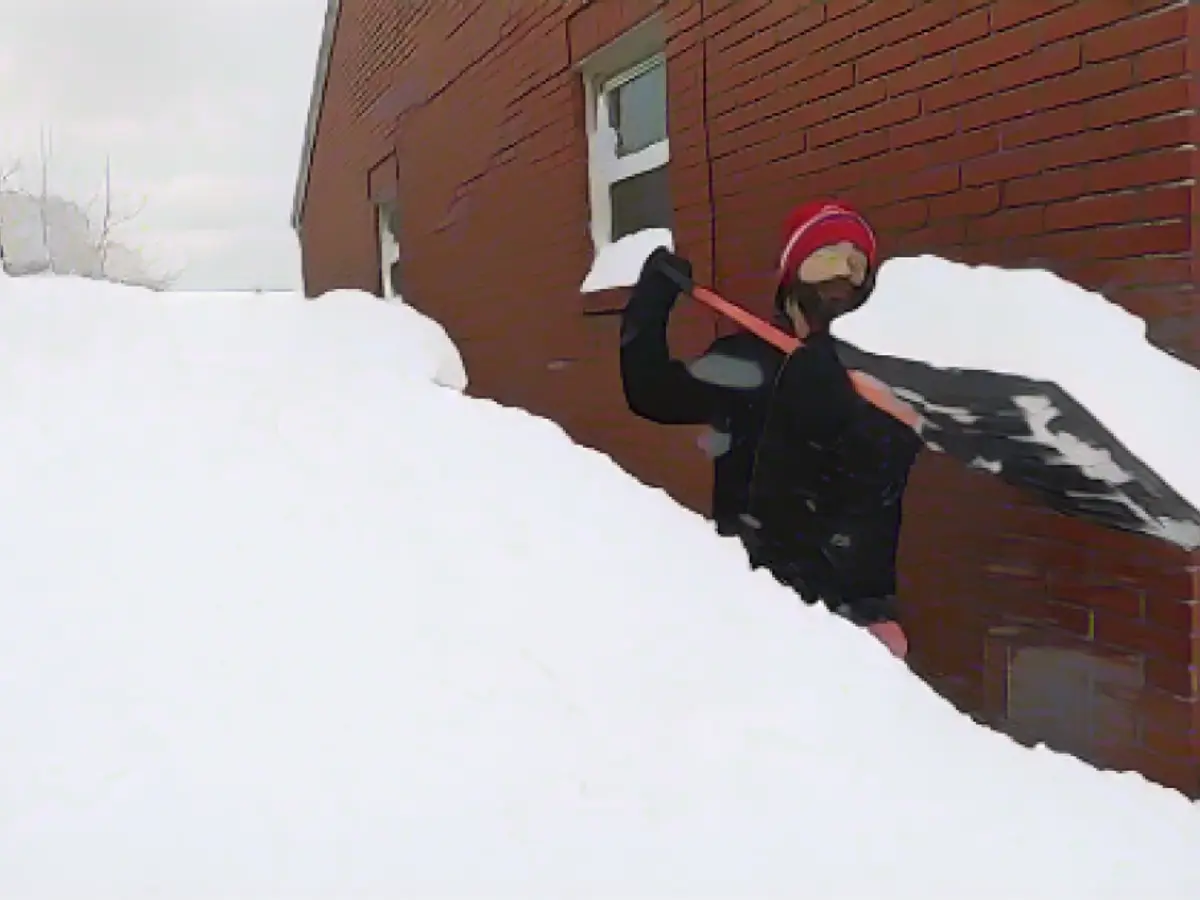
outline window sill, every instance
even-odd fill
[[[595,292],[582,294],[582,311],[584,315],[591,316],[616,315],[622,313],[628,301],[630,294],[630,288],[619,287]]]

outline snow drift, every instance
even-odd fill
[[[10,367],[19,367],[31,374],[48,358],[76,373],[82,367],[94,367],[103,381],[122,371],[136,379],[161,375],[163,370],[177,376],[203,377],[210,362],[214,380],[236,368],[249,376],[281,367],[305,385],[323,385],[349,367],[355,374],[424,380],[460,391],[468,386],[462,357],[441,326],[402,304],[387,304],[359,291],[337,291],[326,294],[319,302],[299,302],[295,293],[155,292],[79,278],[41,277],[16,279],[0,276],[0,355]],[[132,344],[129,354],[115,351]],[[246,390],[257,388],[250,379]]]
[[[0,280],[0,723],[0,895],[8,900],[73,897],[624,896],[847,896],[1198,897],[1200,814],[1194,804],[1135,775],[1101,774],[1068,757],[1025,749],[962,718],[867,636],[747,569],[740,547],[546,421],[461,394],[461,361],[440,328],[409,309],[346,293],[316,300],[156,295],[72,279]]]
[[[930,256],[891,259],[882,266],[871,302],[835,323],[834,334],[842,340],[841,357],[850,366],[878,377],[924,416],[926,443],[1034,492],[1056,509],[1116,528],[1146,533],[1189,549],[1200,547],[1200,472],[1194,449],[1200,445],[1200,371],[1149,344],[1144,321],[1098,295],[1045,271],[973,267]]]

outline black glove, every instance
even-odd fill
[[[692,268],[689,262],[665,248],[659,247],[649,256],[643,266],[622,316],[621,343],[623,350],[648,334],[655,334],[665,343],[666,326],[681,289],[677,281],[668,274],[668,268],[688,280],[684,283],[690,283]]]
[[[637,286],[652,295],[670,295],[672,305],[681,289],[679,282],[670,276],[668,270],[672,270],[688,285],[692,280],[692,265],[688,260],[663,247],[659,247],[652,252],[643,265],[639,277]]]

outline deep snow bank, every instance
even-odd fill
[[[206,359],[226,368],[233,366],[258,370],[287,365],[303,378],[321,380],[330,369],[383,373],[428,381],[457,390],[465,389],[468,379],[459,352],[440,325],[403,304],[386,303],[357,291],[336,291],[308,303],[289,293],[157,292],[80,278],[45,277],[11,278],[0,273],[0,355],[36,370],[48,352],[56,363],[71,366],[146,366],[148,376],[160,366],[176,372],[203,370]],[[132,353],[114,352],[131,344]]]
[[[1093,480],[1091,491],[1108,493],[1132,510],[1136,528],[1192,548],[1200,545],[1200,467],[1196,462],[1196,447],[1200,445],[1200,371],[1149,344],[1144,321],[1103,297],[1044,270],[968,266],[932,256],[889,259],[880,269],[877,286],[869,304],[835,322],[834,334],[867,352],[921,362],[947,373],[940,383],[961,390],[972,381],[958,370],[1008,374],[1057,385],[1119,441],[1120,448],[1085,424],[1081,435],[1064,422],[1065,411],[1034,388],[1012,399],[1028,424],[1027,445],[1042,444],[1050,453],[1050,465],[1072,466]],[[1175,517],[1162,513],[1156,489],[1142,496],[1124,490],[1127,483],[1145,478],[1135,470],[1144,465],[1192,508],[1180,505]],[[939,375],[930,371],[923,380],[934,385]],[[904,398],[917,401],[923,398],[910,392]],[[983,459],[983,468],[1000,462]],[[1123,450],[1133,455],[1122,462]]]
[[[147,296],[79,281],[0,282],[0,827],[0,897],[210,897],[705,895],[927,898],[942,893],[1057,898],[1200,896],[1200,814],[1179,795],[1042,751],[1027,751],[959,716],[869,638],[748,570],[738,546],[546,421],[429,384],[446,360],[422,354],[440,330],[408,311],[352,295],[316,303]]]

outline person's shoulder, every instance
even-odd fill
[[[705,354],[716,354],[763,362],[781,358],[783,354],[775,348],[748,331],[740,330],[731,334],[719,337],[709,347]]]
[[[688,367],[691,374],[700,380],[717,386],[736,389],[741,391],[763,389],[772,380],[782,360],[783,355],[749,332],[739,332],[717,338],[702,355],[690,363]]]

